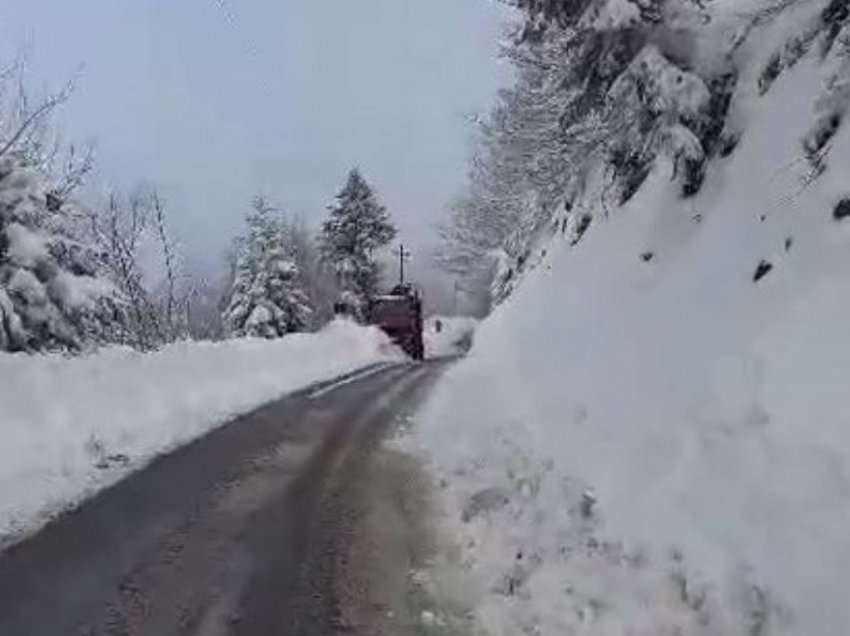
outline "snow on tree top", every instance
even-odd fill
[[[85,242],[84,236],[75,232],[76,211],[70,204],[67,208],[49,209],[47,193],[48,178],[14,153],[0,157],[0,350],[33,351],[54,349],[79,350],[86,346],[118,340],[123,332],[123,300],[106,276],[96,250]]]

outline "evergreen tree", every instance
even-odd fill
[[[376,293],[380,277],[380,266],[374,259],[375,251],[385,246],[395,237],[397,230],[390,220],[386,208],[381,204],[372,188],[355,167],[349,174],[346,184],[337,196],[334,204],[329,207],[330,218],[323,224],[320,237],[320,248],[323,259],[334,271],[347,302],[357,311]]]
[[[252,203],[252,209],[246,218],[249,232],[237,240],[237,253],[233,283],[223,315],[223,322],[230,335],[240,337],[247,336],[269,338],[281,337],[290,332],[305,331],[312,326],[313,313],[297,261],[291,230],[264,198],[258,196]]]
[[[0,157],[0,351],[78,351],[88,346],[124,340],[126,317],[124,298],[108,278],[101,253],[84,239],[82,213],[70,203],[59,203],[51,199],[50,179],[19,154],[9,153]]]

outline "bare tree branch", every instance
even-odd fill
[[[36,108],[23,117],[23,121],[18,126],[14,133],[10,137],[0,148],[0,156],[2,156],[11,150],[32,127],[57,107],[68,100],[73,90],[73,80],[70,80],[61,91],[53,95],[49,96]],[[21,107],[28,110],[24,91],[22,97]]]
[[[87,144],[82,152],[78,152],[76,145],[70,144],[58,181],[52,192],[60,199],[64,199],[84,184],[86,176],[90,173],[94,166],[95,151],[93,146]]]
[[[165,304],[165,319],[169,334],[172,339],[176,334],[174,317],[176,278],[176,264],[173,244],[168,235],[166,226],[164,202],[155,190],[150,194],[157,236],[163,253],[167,286]]]

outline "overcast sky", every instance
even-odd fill
[[[140,181],[155,181],[167,198],[175,226],[191,259],[211,266],[239,228],[250,195],[260,191],[316,224],[352,165],[357,164],[381,194],[401,228],[403,240],[420,253],[416,264],[422,268],[425,252],[434,242],[433,223],[464,181],[470,115],[487,109],[507,72],[496,56],[505,9],[489,0],[105,0],[4,0],[0,5],[0,53],[6,60],[23,47],[29,50],[33,87],[58,86],[83,63],[85,69],[73,98],[59,116],[67,137],[97,142],[99,183],[125,189]]]

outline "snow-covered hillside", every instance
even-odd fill
[[[447,373],[408,444],[429,455],[443,488],[446,530],[461,548],[463,568],[441,567],[430,573],[434,586],[463,596],[489,634],[720,635],[835,635],[850,631],[850,542],[850,418],[848,407],[850,276],[850,129],[841,126],[848,105],[847,2],[785,2],[777,15],[745,27],[741,13],[768,2],[709,1],[710,21],[695,42],[706,65],[721,51],[739,73],[726,124],[741,140],[709,162],[701,189],[688,199],[671,179],[672,161],[659,159],[633,198],[605,214],[598,208],[605,191],[590,183],[574,210],[594,217],[586,232],[548,239],[536,247],[540,262],[477,332],[472,354]],[[824,30],[830,10],[845,16]]]
[[[467,351],[472,344],[474,332],[478,322],[476,318],[461,316],[433,316],[425,321],[423,336],[426,358],[436,358],[461,355]],[[440,325],[440,331],[436,330],[438,321]]]
[[[0,426],[3,438],[0,455],[0,545],[38,527],[53,515],[146,464],[153,456],[179,446],[221,424],[236,415],[309,384],[376,363],[403,359],[380,330],[361,327],[347,321],[335,321],[316,334],[293,334],[274,341],[245,339],[216,343],[184,342],[170,345],[157,352],[141,353],[125,348],[108,348],[88,356],[73,358],[51,355],[0,354]]]

